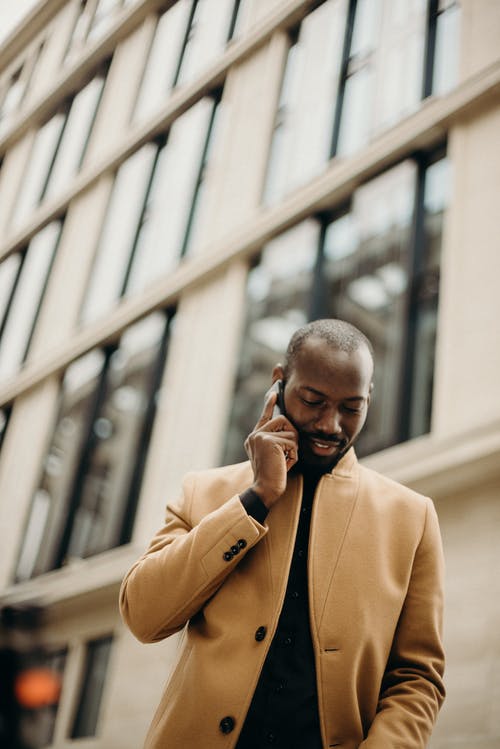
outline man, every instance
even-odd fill
[[[259,749],[271,746],[283,749],[355,749],[424,749],[444,696],[441,635],[442,585],[442,553],[436,513],[430,500],[358,464],[352,447],[364,424],[371,396],[373,367],[371,344],[359,330],[340,320],[320,320],[300,328],[290,340],[284,365],[277,365],[260,420],[245,443],[250,462],[187,475],[181,499],[167,507],[167,521],[142,558],[132,567],[121,588],[121,611],[129,627],[140,640],[152,643],[184,628],[179,658],[147,737],[147,749]]]

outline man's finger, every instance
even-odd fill
[[[270,390],[266,395],[265,399],[264,406],[262,413],[256,425],[256,428],[260,428],[269,421],[272,417],[273,410],[277,399],[277,392]]]

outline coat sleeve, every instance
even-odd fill
[[[442,623],[444,567],[441,540],[436,512],[431,500],[427,500],[426,517],[424,529],[414,560],[410,583],[394,637],[381,688],[376,717],[359,749],[425,749],[445,694],[443,682],[444,658],[442,643]]]
[[[246,554],[268,530],[247,514],[237,494],[195,523],[193,519],[193,504],[196,492],[196,474],[190,474],[185,479],[182,496],[178,502],[167,506],[165,525],[153,539],[146,553],[134,564],[125,577],[120,590],[120,611],[125,622],[136,637],[143,642],[156,642],[180,630],[190,618],[194,616],[223,583],[226,578]]]

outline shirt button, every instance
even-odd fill
[[[220,731],[224,734],[228,734],[234,730],[235,724],[235,719],[230,716],[225,716],[220,722],[219,727]]]
[[[276,742],[276,734],[272,732],[269,732],[266,737],[267,743],[272,744]]]
[[[298,599],[299,597],[299,592],[297,591],[293,591],[291,595],[292,598],[294,599]]]
[[[223,557],[224,561],[228,562],[232,560],[233,556],[233,553],[230,551],[226,551],[225,553],[224,551]]]
[[[257,642],[261,642],[265,637],[267,632],[267,628],[265,626],[261,626],[256,630],[255,635],[255,639]]]
[[[276,685],[275,690],[274,690],[276,694],[280,694],[285,688],[285,684],[284,682],[280,682],[280,683]]]
[[[288,636],[283,640],[283,644],[288,647],[292,645],[293,641],[292,637]]]
[[[237,542],[237,544],[240,550],[246,548],[247,544],[247,543],[245,539],[239,539]]]
[[[303,549],[299,549],[297,553],[297,554],[299,558],[303,558],[304,554],[304,550]]]

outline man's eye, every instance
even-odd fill
[[[311,401],[303,398],[301,399],[304,404],[310,407],[318,406],[323,402],[321,401]]]
[[[361,413],[362,408],[355,408],[347,406],[344,406],[344,410],[352,414],[357,414]]]

